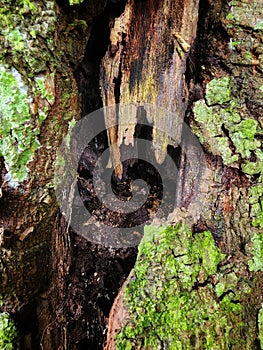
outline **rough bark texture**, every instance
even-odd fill
[[[11,112],[1,114],[1,158],[0,226],[1,309],[14,315],[22,335],[23,346],[27,349],[102,349],[110,305],[134,261],[136,249],[114,250],[92,244],[72,232],[59,212],[53,188],[54,163],[57,150],[70,125],[70,121],[108,104],[133,103],[136,109],[141,102],[151,103],[176,113],[179,118],[185,118],[202,143],[206,156],[206,166],[197,175],[191,172],[190,160],[182,152],[177,197],[177,208],[168,221],[174,229],[150,231],[139,247],[138,262],[115,302],[110,316],[106,349],[174,349],[226,349],[259,349],[263,347],[262,276],[262,226],[262,127],[263,17],[261,1],[185,1],[89,1],[70,6],[63,1],[17,1],[2,0],[0,5],[1,35],[1,85],[16,79],[15,101],[1,90],[7,104],[14,105]],[[178,121],[169,120],[169,116],[153,116],[151,121],[158,130],[168,123],[175,134],[173,139],[157,131],[153,136],[156,161],[160,163],[165,159],[168,145],[178,147],[174,141],[182,131]],[[121,146],[135,131],[129,128],[111,128],[108,133],[109,143]],[[105,123],[123,123],[125,117],[120,111],[106,116]],[[121,155],[118,147],[112,155],[113,165],[118,164]],[[137,121],[135,113],[130,115],[129,124]],[[115,171],[120,178],[124,170],[120,166]],[[178,320],[174,311],[185,310]],[[25,120],[18,120],[21,114],[25,114]],[[14,122],[8,115],[17,115]],[[179,341],[173,337],[180,332]],[[194,305],[195,314],[189,306]],[[205,329],[211,329],[210,336]]]

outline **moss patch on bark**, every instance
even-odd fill
[[[244,106],[241,105],[240,100],[232,96],[230,100],[231,89],[236,90],[235,81],[227,76],[223,78],[214,78],[206,85],[206,100],[200,100],[195,103],[194,109],[195,119],[198,123],[198,127],[195,128],[196,134],[199,136],[200,140],[206,147],[211,152],[222,157],[224,164],[238,167],[242,160],[242,169],[245,173],[252,174],[260,172],[263,167],[263,153],[260,149],[261,143],[258,137],[263,132],[257,120],[252,117],[246,109],[246,115],[244,115]],[[256,160],[251,162],[252,153],[256,156]]]
[[[18,349],[18,333],[15,325],[13,321],[8,313],[0,313],[0,348],[6,350],[13,350]]]
[[[117,349],[159,349],[163,348],[176,349],[191,349],[195,348],[210,349],[220,349],[225,348],[240,349],[242,341],[244,346],[253,342],[253,335],[248,334],[244,337],[246,326],[244,322],[242,299],[250,293],[250,286],[241,279],[238,272],[240,267],[236,266],[233,270],[227,266],[225,257],[216,246],[210,231],[205,231],[193,235],[190,229],[185,224],[177,224],[176,226],[158,227],[149,226],[145,228],[145,234],[140,246],[133,279],[127,286],[125,294],[125,300],[131,320],[117,335]]]

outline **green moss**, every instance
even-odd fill
[[[228,273],[220,272],[220,263],[225,257],[215,245],[211,233],[207,231],[193,235],[190,229],[180,223],[175,227],[157,227],[149,226],[145,228],[145,235],[139,246],[139,252],[134,271],[134,277],[128,285],[125,292],[125,304],[127,305],[131,321],[117,334],[117,349],[157,349],[161,348],[178,349],[216,349],[229,348],[238,344],[242,347],[242,306],[238,299],[240,293],[237,291],[238,279],[234,272]],[[215,284],[209,282],[213,280],[218,280]],[[241,290],[245,290],[244,286],[239,286]]]
[[[84,0],[69,0],[69,3],[72,7],[74,5],[78,5],[82,3]]]
[[[258,233],[260,234],[255,234],[253,238],[252,239],[253,247],[252,249],[253,259],[249,261],[249,267],[250,271],[263,271],[263,233]]]
[[[194,129],[200,140],[213,154],[221,156],[226,165],[238,166],[238,160],[242,160],[242,170],[249,174],[254,174],[261,171],[263,164],[263,158],[259,149],[261,142],[257,137],[262,131],[257,120],[248,117],[241,119],[240,111],[242,107],[238,99],[233,97],[230,101],[230,79],[221,78],[223,79],[214,79],[207,84],[206,93],[207,106],[205,100],[200,100],[196,102],[193,109],[197,125]],[[250,159],[252,151],[257,157],[252,163]]]
[[[56,59],[61,53],[55,51],[54,42],[53,38],[55,29],[56,18],[55,5],[55,1],[49,1],[41,2],[26,0],[3,0],[1,4],[0,13],[0,61],[11,66],[19,67],[19,71],[25,70],[28,73],[24,74],[26,78],[32,78],[37,73],[41,73],[47,70],[47,67],[51,68],[55,65]]]
[[[207,84],[206,91],[206,97],[207,103],[209,106],[217,104],[222,104],[230,101],[230,82],[229,77],[222,77],[224,78],[217,79],[213,79]]]
[[[0,348],[3,350],[17,350],[18,348],[18,333],[14,323],[10,317],[7,313],[0,313]]]

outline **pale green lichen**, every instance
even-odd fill
[[[262,145],[260,135],[262,135],[262,129],[258,121],[250,116],[244,105],[243,108],[237,98],[232,97],[231,101],[227,101],[229,95],[224,93],[225,98],[221,98],[218,87],[222,86],[222,79],[212,79],[213,84],[207,83],[206,94],[210,93],[211,97],[219,94],[219,99],[205,98],[210,105],[209,107],[204,100],[196,101],[194,108],[195,120],[197,123],[195,130],[201,141],[209,151],[216,155],[220,155],[226,165],[241,167],[242,171],[250,175],[263,173],[263,153],[261,149]],[[258,177],[258,185],[255,185],[248,190],[251,223],[256,228],[263,228],[263,195],[262,176]],[[250,261],[249,266],[251,271],[258,271],[263,269],[262,236],[256,233],[252,239],[252,245],[251,252],[254,258]],[[232,83],[228,81],[228,86],[226,83],[224,89],[229,86],[229,92],[231,92],[230,87]],[[243,115],[245,110],[248,115]],[[217,105],[213,104],[217,101]],[[253,154],[253,162],[251,159]]]
[[[69,121],[68,124],[68,131],[66,136],[65,139],[66,147],[67,145],[68,149],[70,148],[70,144],[72,133],[72,131],[77,122],[75,119],[73,119]]]
[[[232,52],[228,63],[230,62],[235,65],[237,64],[248,67],[254,65],[258,65],[262,70],[262,43],[261,39],[263,26],[262,27],[263,10],[261,1],[246,2],[240,1],[230,1],[230,10],[223,22],[223,23],[230,37],[229,47]],[[258,75],[257,79],[253,79],[253,84],[258,85],[262,85],[262,77]],[[251,89],[251,84],[247,91],[248,94],[255,95],[254,89]]]
[[[229,36],[229,50],[222,58],[224,63],[231,72],[231,76],[227,74],[220,78],[213,78],[206,86],[205,99],[196,102],[194,108],[195,119],[197,123],[192,127],[207,150],[222,157],[224,164],[239,168],[245,173],[250,175],[259,174],[263,170],[262,142],[263,131],[258,118],[257,107],[262,109],[262,95],[263,77],[252,67],[257,67],[261,71],[263,67],[262,42],[262,34],[261,30],[263,14],[262,2],[258,1],[252,2],[230,1],[230,12],[221,20]]]
[[[45,71],[48,65],[53,64],[55,56],[51,53],[54,52],[53,33],[55,29],[56,17],[54,1],[49,1],[39,4],[38,2],[29,0],[19,1],[2,0],[0,11],[0,41],[1,45],[0,52],[0,60],[11,65],[16,64],[21,68],[24,66],[30,68],[32,78],[36,72]]]
[[[245,161],[242,165],[242,171],[250,175],[263,173],[263,152],[259,149],[258,149],[254,152],[256,156],[257,156],[256,161],[250,162],[252,161]]]
[[[8,31],[6,28],[3,32],[4,36],[5,35],[7,45],[8,44],[10,44],[15,52],[20,52],[24,50],[26,46],[26,40],[25,36],[21,33],[18,27],[17,27],[12,30]]]
[[[0,130],[1,139],[0,148],[0,156],[3,156],[5,160],[6,166],[12,181],[22,181],[26,179],[28,170],[27,165],[33,158],[34,152],[40,145],[37,136],[39,132],[39,124],[37,120],[33,123],[29,107],[30,100],[27,94],[27,88],[23,83],[21,77],[17,71],[8,69],[7,67],[1,66],[0,69],[0,112],[1,119]]]
[[[183,349],[212,349],[235,348],[250,343],[251,339],[242,339],[243,324],[242,317],[243,310],[239,298],[250,292],[246,284],[240,283],[235,272],[220,271],[220,263],[226,258],[215,245],[211,233],[207,231],[193,235],[190,229],[179,223],[176,227],[156,227],[150,226],[145,228],[145,234],[139,246],[139,252],[135,266],[134,277],[128,285],[125,292],[125,304],[128,309],[130,322],[117,334],[117,349],[156,349],[167,348],[176,350]]]
[[[263,199],[261,199],[256,208],[256,203],[254,207],[252,205],[252,211],[254,208],[254,213],[251,214],[254,214],[256,213],[256,217],[253,221],[253,226],[257,227],[261,227],[259,228],[263,229]]]
[[[238,279],[235,273],[233,272],[232,272],[223,277],[220,282],[216,285],[215,290],[218,297],[219,297],[229,290],[236,288],[237,283]]]
[[[249,158],[251,154],[251,150],[255,150],[255,152],[260,145],[261,145],[260,141],[255,139],[255,136],[258,130],[258,123],[256,120],[252,119],[244,119],[246,120],[242,120],[239,124],[229,125],[229,130],[231,134],[231,140],[234,144],[236,148],[235,152],[240,154],[242,158]]]
[[[56,19],[55,4],[52,0],[40,4],[30,0],[21,0],[17,1],[3,0],[0,10],[0,83],[0,113],[1,119],[0,132],[1,136],[0,155],[4,157],[7,172],[6,179],[10,186],[16,186],[28,177],[28,165],[33,159],[36,149],[40,147],[38,137],[41,125],[46,118],[49,110],[54,102],[54,92],[51,87],[54,82],[54,73],[45,73],[55,65],[56,55],[55,57],[53,38]],[[12,67],[18,67],[19,71]]]
[[[39,76],[37,76],[34,78],[35,82],[35,86],[36,84],[34,91],[35,96],[39,95],[42,99],[46,99],[49,104],[52,105],[54,102],[55,97],[50,87],[45,84],[46,80],[46,77],[43,75]],[[54,79],[54,73],[52,73],[51,75],[50,73],[50,78]]]
[[[233,0],[229,2],[230,9],[230,13],[227,15],[226,19],[231,23],[232,27],[235,26],[250,28],[256,31],[259,31],[263,29],[263,25],[262,16],[263,16],[262,3],[259,1],[250,2],[244,1],[239,1]]]
[[[254,227],[258,227],[262,229],[263,229],[263,190],[262,181],[260,177],[259,179],[259,183],[256,185],[250,187],[248,191],[249,200],[250,208],[250,216],[252,219],[252,223]]]
[[[5,313],[0,313],[0,349],[5,350],[16,350],[19,348],[18,339],[18,333],[15,325],[9,314]]]
[[[207,85],[206,90],[206,97],[207,103],[209,106],[217,104],[222,104],[230,101],[230,81],[229,77],[225,77],[211,80]]]
[[[195,117],[195,120],[198,124],[194,128],[195,133],[199,136],[201,142],[206,145],[211,152],[216,155],[220,155],[226,165],[238,166],[238,161],[242,158],[242,170],[250,174],[260,172],[263,166],[263,158],[259,149],[261,142],[257,137],[262,131],[258,121],[248,116],[241,120],[240,111],[242,108],[238,99],[233,97],[230,101],[231,87],[230,78],[216,78],[206,85],[206,98],[208,105],[205,100],[200,100],[196,102],[193,109]],[[252,152],[257,156],[256,160],[250,161]]]
[[[252,250],[253,258],[253,259],[249,261],[249,267],[250,271],[263,271],[263,233],[259,233],[254,235],[251,240],[253,244]]]

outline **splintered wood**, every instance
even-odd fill
[[[137,122],[136,107],[148,102],[156,107],[152,114],[146,116],[148,122],[153,124],[153,145],[157,162],[161,164],[166,156],[168,143],[176,147],[180,141],[182,122],[187,105],[188,92],[185,81],[186,61],[196,34],[199,0],[160,1],[150,0],[138,2],[131,0],[127,2],[124,12],[120,17],[116,18],[110,33],[110,44],[101,64],[101,72],[100,77],[103,102],[104,106],[129,103],[135,105],[135,111],[128,115],[124,113],[117,107],[105,113],[105,120],[108,131],[109,145],[114,146],[111,150],[111,162],[118,177],[122,178],[122,171],[120,145],[132,140]]]

